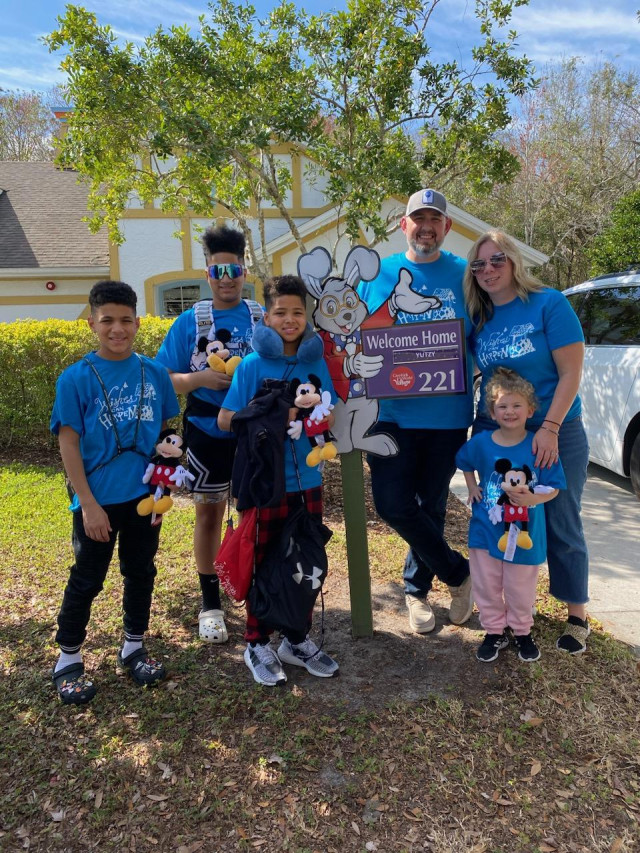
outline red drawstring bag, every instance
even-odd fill
[[[243,512],[238,526],[234,528],[232,519],[228,518],[227,527],[224,537],[214,563],[221,584],[228,596],[236,601],[240,602],[246,599],[252,580],[254,569],[258,514],[257,508],[250,508]]]

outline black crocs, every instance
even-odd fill
[[[118,652],[117,659],[117,665],[119,670],[128,671],[135,682],[141,687],[153,685],[160,681],[166,674],[164,666],[161,662],[148,657],[147,651],[144,646],[130,654],[123,659],[121,651]]]
[[[74,663],[59,670],[52,672],[52,678],[62,703],[66,705],[81,705],[90,702],[96,694],[97,689],[91,680],[85,676],[83,663]]]

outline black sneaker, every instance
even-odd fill
[[[514,642],[518,651],[518,655],[519,659],[525,662],[532,662],[536,661],[541,657],[541,653],[534,640],[530,632],[528,635],[514,636]]]
[[[491,662],[497,659],[500,651],[509,645],[509,639],[505,631],[501,634],[486,634],[482,643],[476,653],[476,658],[482,662]]]

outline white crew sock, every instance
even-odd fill
[[[123,659],[127,658],[131,654],[136,651],[142,648],[142,640],[131,640],[125,639],[121,652],[121,655]]]
[[[71,653],[67,653],[63,651],[60,651],[60,655],[54,668],[54,672],[57,672],[66,667],[78,663],[82,664],[82,655],[79,649],[78,651]]]

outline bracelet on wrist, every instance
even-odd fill
[[[554,435],[558,437],[559,436],[559,432],[544,426],[543,424],[540,428],[541,429],[548,431]]]
[[[543,420],[543,424],[545,422],[551,423],[555,425],[559,428],[560,428],[562,424],[554,421],[548,418],[546,418]]]

